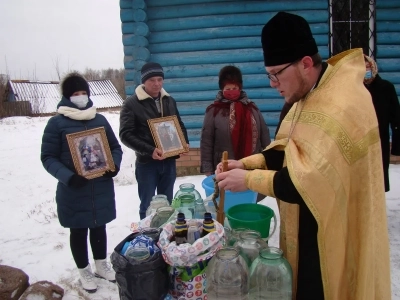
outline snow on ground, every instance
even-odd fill
[[[119,299],[117,285],[98,279],[98,290],[94,295],[83,292],[78,281],[78,274],[69,247],[69,230],[61,227],[57,219],[55,198],[56,180],[43,169],[40,159],[40,148],[43,131],[49,118],[12,117],[0,120],[0,135],[1,139],[0,152],[0,229],[0,264],[21,268],[30,276],[30,283],[42,280],[47,280],[60,285],[65,289],[64,299],[104,299],[115,300]],[[108,254],[112,253],[114,247],[130,233],[129,229],[131,222],[139,220],[137,186],[134,176],[134,166],[135,156],[134,152],[122,145],[124,153],[120,173],[115,178],[117,210],[117,219],[107,225],[108,239]],[[400,299],[400,165],[390,165],[391,191],[386,194],[391,251],[392,283],[392,291],[393,299]],[[205,176],[181,177],[177,179],[174,190],[178,190],[180,184],[188,182],[195,184],[197,190],[205,197],[201,183]],[[119,113],[104,113],[118,136]],[[262,202],[277,211],[277,206],[273,199],[267,198]],[[278,247],[278,237],[276,233],[269,243]]]

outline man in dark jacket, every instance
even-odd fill
[[[366,87],[370,92],[377,117],[379,126],[379,131],[381,142],[383,167],[385,187],[386,192],[390,191],[389,176],[389,170],[390,154],[400,156],[400,107],[398,98],[393,84],[388,81],[381,78],[378,74],[378,69],[375,61],[371,58],[365,55],[364,56],[366,67],[366,74],[364,79],[364,83]],[[392,146],[390,149],[390,136],[389,127],[390,125],[392,136],[391,134]]]
[[[174,98],[169,95],[163,88],[164,73],[162,67],[157,63],[149,62],[142,67],[141,72],[141,76],[142,84],[137,87],[134,94],[126,99],[122,107],[120,114],[120,128],[119,135],[123,144],[135,151],[136,155],[135,170],[135,174],[138,185],[138,192],[141,203],[139,212],[141,220],[145,217],[148,206],[157,188],[157,194],[165,194],[170,201],[173,199],[173,189],[176,178],[176,165],[175,161],[179,156],[164,158],[162,150],[156,147],[151,131],[148,124],[149,119],[157,118],[176,115],[185,138],[187,144],[189,144],[188,138],[185,126],[180,117]]]

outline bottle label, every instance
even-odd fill
[[[175,232],[179,232],[185,230],[189,229],[188,228],[186,223],[182,224],[176,224],[175,227]]]
[[[203,224],[203,229],[206,231],[210,232],[215,231],[215,227],[214,223],[210,223],[212,224]]]

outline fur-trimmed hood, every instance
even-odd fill
[[[139,101],[147,99],[152,97],[148,94],[147,93],[144,88],[144,84],[141,85],[140,85],[135,89],[135,93],[138,98]],[[170,96],[162,87],[161,91],[161,95],[160,99],[161,99],[165,96]]]

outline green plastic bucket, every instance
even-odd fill
[[[254,230],[258,231],[261,235],[264,240],[268,240],[274,233],[276,229],[277,224],[277,220],[275,214],[273,210],[267,206],[260,204],[239,204],[229,208],[226,214],[227,219],[228,217],[229,224],[232,229],[243,228]],[[270,234],[270,226],[272,217],[274,220],[274,228]]]

